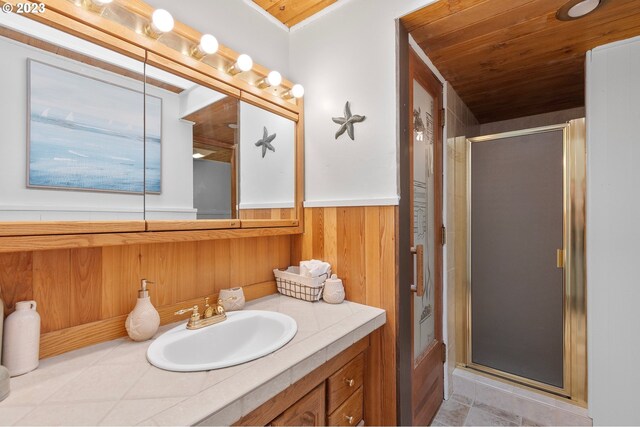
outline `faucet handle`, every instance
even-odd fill
[[[190,312],[192,312],[191,318],[195,320],[199,319],[200,318],[199,309],[198,305],[194,305],[193,307],[180,310],[176,311],[173,315],[181,315]]]

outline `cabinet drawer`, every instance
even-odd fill
[[[339,406],[363,384],[364,358],[364,354],[361,353],[342,368],[328,378],[327,383],[327,408],[328,414],[332,412]]]
[[[321,426],[325,425],[325,385],[322,383],[312,391],[293,405],[272,421],[270,425],[275,426]]]
[[[363,419],[363,388],[361,387],[355,392],[349,398],[328,417],[328,425],[333,426],[356,426]]]

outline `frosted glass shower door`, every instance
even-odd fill
[[[564,130],[561,126],[547,131],[530,133],[526,131],[472,139],[470,145],[470,298],[471,316],[470,329],[471,362],[475,366],[516,376],[524,382],[561,389],[565,388],[564,371],[565,296],[563,263],[564,233]]]

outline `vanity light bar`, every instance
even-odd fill
[[[82,3],[84,7],[97,13],[102,13],[106,6],[110,4],[114,0],[83,0]]]
[[[146,25],[144,31],[146,35],[152,38],[157,39],[165,33],[170,32],[174,27],[175,22],[171,14],[167,11],[163,9],[157,9],[152,13],[151,22]]]
[[[299,84],[295,84],[292,88],[292,89],[283,94],[283,98],[288,99],[297,98],[295,99],[302,98],[304,95],[304,88],[303,86]]]
[[[203,58],[208,55],[212,55],[216,53],[219,48],[219,44],[217,40],[213,35],[209,34],[203,34],[198,45],[193,46],[190,53],[192,57],[199,60]]]
[[[175,23],[173,16],[166,9],[155,9],[151,16],[151,20],[144,28],[144,34],[154,39],[158,39],[164,34],[173,30]],[[200,60],[208,55],[212,55],[218,52],[219,48],[218,40],[212,34],[203,34],[198,45],[193,45],[188,54],[195,59]],[[240,54],[235,63],[226,70],[229,75],[234,76],[241,73],[250,71],[253,67],[253,60],[248,54]],[[273,70],[265,77],[256,82],[257,87],[263,89],[280,86],[282,82],[282,75],[277,71]],[[97,13],[102,13],[104,10],[114,0],[82,0],[83,6]],[[291,89],[282,94],[283,99],[303,98],[304,94],[304,90],[303,86],[299,84],[295,84]]]
[[[282,82],[282,77],[279,72],[274,70],[269,73],[267,77],[264,78],[257,82],[257,87],[264,89],[270,87],[275,87],[279,86]]]
[[[237,59],[235,63],[227,70],[228,74],[233,76],[238,74],[244,72],[250,71],[253,67],[253,60],[249,55],[245,54],[241,54]]]

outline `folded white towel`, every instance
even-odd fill
[[[300,261],[300,274],[307,277],[319,277],[323,275],[328,275],[331,268],[331,266],[329,263],[318,260],[313,259],[308,261]]]

